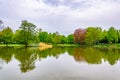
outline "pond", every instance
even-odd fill
[[[15,47],[0,47],[0,80],[120,80],[120,50],[114,49],[100,49],[89,47],[55,47],[50,49],[42,50],[36,47],[25,48]]]

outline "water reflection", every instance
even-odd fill
[[[7,63],[9,63],[11,60],[15,50],[13,47],[0,47],[0,58]]]
[[[3,67],[3,60],[0,60],[0,71]]]
[[[35,50],[34,49],[26,48],[21,48],[19,49],[20,48],[16,49],[16,53],[14,54],[16,59],[20,61],[19,67],[20,65],[21,72],[27,72],[34,69],[35,67],[35,60],[37,59],[37,55]]]
[[[111,50],[107,49],[98,49],[90,47],[78,48],[80,47],[56,47],[49,49],[41,51],[37,48],[31,47],[33,48],[24,48],[8,47],[0,47],[0,59],[6,64],[8,64],[12,59],[13,58],[19,61],[21,63],[17,66],[19,66],[22,73],[24,73],[32,70],[35,69],[35,64],[36,60],[47,59],[45,58],[52,57],[56,57],[54,58],[58,59],[60,55],[65,53],[66,51],[71,57],[72,55],[75,61],[80,63],[81,62],[85,62],[89,64],[100,64],[104,61],[109,62],[110,65],[114,65],[115,64],[120,60],[120,50],[114,49]]]
[[[99,51],[99,50],[91,48],[83,48],[85,49],[81,48],[74,48],[73,51],[74,52],[69,54],[73,54],[72,55],[77,62],[83,62],[83,61],[88,63],[91,64],[100,64],[102,61],[102,52]]]
[[[76,61],[79,62],[86,62],[90,64],[101,64],[102,62],[103,59],[105,61],[103,62],[108,61],[110,65],[113,65],[117,63],[117,62],[120,58],[120,50],[114,49],[98,49],[90,47],[88,48],[89,47],[85,48],[74,48],[70,49],[70,47],[68,53],[73,56]]]

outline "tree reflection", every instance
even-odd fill
[[[0,47],[0,59],[8,64],[12,59],[13,55],[15,56],[13,57],[21,63],[19,64],[21,72],[23,72],[24,73],[32,70],[35,69],[35,65],[36,59],[45,59],[49,57],[53,57],[57,59],[58,59],[60,55],[65,53],[66,51],[70,56],[74,56],[73,57],[76,62],[85,62],[89,64],[101,64],[103,60],[104,61],[110,62],[108,63],[111,65],[113,65],[117,63],[120,59],[120,50],[116,49],[100,49],[89,47],[54,47],[43,51],[39,51],[39,49],[37,48],[25,48],[9,47]],[[0,67],[1,70],[3,68],[1,67]],[[1,66],[1,62],[0,64]]]
[[[43,51],[39,51],[38,53],[39,59],[44,58],[51,57],[55,57],[56,59],[60,57],[59,56],[60,54],[64,54],[66,50],[67,49],[60,47],[54,47]]]
[[[83,48],[68,48],[67,50],[70,55],[74,57],[75,61],[80,62],[86,62],[86,58],[85,53]]]
[[[19,48],[21,49],[17,49],[15,56],[15,58],[21,62],[19,65],[21,70],[21,72],[23,72],[24,73],[34,69],[35,67],[35,60],[37,59],[37,55],[35,50],[33,49],[23,48]]]
[[[101,64],[102,62],[102,58],[104,61],[108,61],[110,65],[113,65],[117,63],[117,62],[120,58],[120,50],[114,49],[109,49],[111,50],[107,49],[98,49],[90,47],[85,47],[87,48],[71,48],[73,49],[69,48],[67,49],[68,53],[74,57],[75,61],[80,62],[86,62],[90,64]]]
[[[101,63],[101,58],[102,60],[101,53],[95,49],[91,48],[88,47],[88,48],[83,47],[85,48],[80,47],[82,48],[74,48],[69,50],[74,50],[70,52],[73,52],[72,55],[74,57],[75,61],[80,62],[86,62],[90,64],[97,64]],[[70,51],[67,52],[70,54],[72,53],[69,53]]]
[[[86,59],[88,63],[93,64],[100,64],[102,61],[102,53],[98,50],[94,48],[86,48],[85,51]]]
[[[0,47],[0,58],[8,64],[11,60],[14,52],[14,48],[12,47]]]
[[[103,49],[99,50],[103,53],[103,56],[104,60],[109,62],[109,64],[113,65],[117,63],[117,62],[120,58],[120,50],[114,49],[107,49],[105,50]]]

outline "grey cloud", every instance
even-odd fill
[[[42,1],[51,6],[59,6],[60,2],[59,0],[44,0]]]

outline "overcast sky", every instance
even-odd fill
[[[13,29],[15,30],[19,28],[22,20],[26,20],[33,23],[34,24],[40,28],[45,31],[51,32],[55,32],[57,31],[61,34],[68,34],[73,33],[75,29],[80,28],[85,28],[90,26],[94,26],[101,27],[104,29],[108,29],[109,27],[113,26],[118,29],[120,29],[120,0],[0,0],[0,20],[2,20],[3,21],[5,26],[9,26]]]

